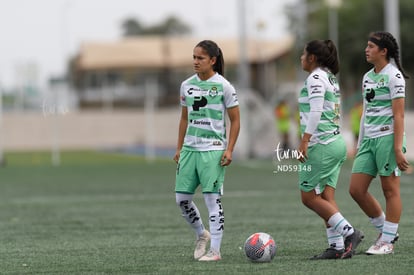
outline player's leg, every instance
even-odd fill
[[[304,203],[324,219],[327,228],[326,230],[328,239],[329,247],[325,252],[321,254],[318,258],[332,258],[347,257],[351,257],[356,247],[361,241],[363,237],[363,233],[355,229],[352,226],[342,215],[339,210],[335,200],[335,191],[338,180],[341,167],[346,158],[346,145],[341,135],[334,141],[327,145],[322,145],[315,148],[313,154],[319,156],[321,166],[318,170],[320,176],[314,190],[316,195],[320,194],[319,199],[312,199]],[[312,197],[308,195],[310,199]]]
[[[194,152],[182,151],[180,155],[180,159],[178,163],[176,174],[176,184],[175,188],[176,194],[176,203],[180,209],[183,217],[194,230],[196,234],[196,246],[194,252],[194,258],[197,259],[204,255],[208,241],[210,240],[210,234],[205,228],[203,224],[199,210],[193,200],[194,193],[199,183],[198,175],[196,173],[194,156]]]
[[[402,210],[402,204],[400,194],[400,178],[401,172],[398,168],[395,158],[394,150],[393,149],[394,139],[393,135],[378,138],[377,151],[377,156],[383,156],[376,159],[379,168],[379,173],[381,181],[381,184],[386,203],[385,216],[385,221],[384,221],[381,234],[376,243],[367,250],[367,254],[389,254],[394,252],[394,243],[398,238],[398,233],[397,233]]]
[[[202,190],[205,202],[209,215],[209,228],[211,236],[211,241],[210,248],[206,255],[205,255],[198,260],[203,261],[216,261],[221,259],[220,249],[224,230],[224,212],[221,200],[221,198],[225,173],[225,168],[219,164],[223,153],[223,151],[210,151],[200,153],[198,167],[203,167],[203,169],[199,169],[199,176],[202,188]]]
[[[328,247],[343,252],[344,248],[344,240],[343,236],[339,233],[325,221],[326,231],[328,243]],[[340,212],[338,207],[335,198],[335,190],[334,188],[330,186],[326,186],[325,189],[321,195],[323,199],[329,202],[336,210],[336,212]],[[336,256],[340,256],[339,254]]]
[[[398,228],[401,214],[402,210],[402,205],[400,195],[400,182],[399,177],[393,174],[390,176],[381,176],[381,183],[386,202],[386,209],[385,220],[383,224],[382,231],[379,237],[376,242],[365,252],[370,255],[385,254],[390,254],[394,252],[394,244],[397,239],[398,241]]]
[[[183,217],[187,222],[194,230],[196,234],[196,244],[194,252],[194,258],[197,259],[204,255],[208,241],[210,240],[210,234],[205,228],[202,221],[200,213],[196,205],[193,200],[193,194],[176,193],[176,204],[180,207]]]
[[[360,173],[354,173],[351,175],[351,179],[349,188],[349,192],[351,196],[359,206],[364,213],[370,218],[374,218],[382,216],[383,211],[380,204],[375,198],[368,190],[371,182],[374,177],[368,174]]]
[[[364,139],[361,144],[353,164],[349,190],[350,195],[369,218],[376,218],[381,216],[383,212],[379,203],[372,194],[369,193],[368,189],[373,178],[377,175],[378,171],[375,155],[376,145],[375,140],[369,139]]]
[[[221,259],[220,249],[224,230],[224,213],[221,201],[221,196],[217,193],[204,193],[204,198],[209,214],[209,227],[211,234],[211,244],[208,253],[204,256],[200,258],[200,261],[216,261]]]

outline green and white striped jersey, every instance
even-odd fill
[[[181,105],[187,107],[188,113],[188,125],[184,141],[183,148],[190,150],[199,151],[225,150],[227,146],[226,129],[226,109],[239,105],[236,92],[233,86],[220,74],[217,73],[206,81],[201,80],[196,74],[182,82],[180,92],[180,99]]]
[[[375,73],[373,68],[365,74],[363,78],[363,88],[364,120],[363,135],[367,138],[376,138],[382,136],[388,135],[393,133],[394,125],[394,121],[392,109],[392,99],[401,98],[405,97],[405,80],[401,72],[393,64],[389,63],[379,73]]]
[[[317,143],[324,144],[328,144],[337,139],[339,131],[340,107],[340,100],[339,85],[335,76],[335,75],[328,71],[321,68],[317,68],[305,79],[305,84],[300,93],[299,98],[300,125],[301,135],[303,135],[309,122],[310,109],[316,107],[311,105],[315,103],[311,99],[323,99],[322,113],[314,133],[310,133],[312,136],[308,146],[311,146]]]

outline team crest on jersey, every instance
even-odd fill
[[[218,95],[217,87],[212,87],[209,91],[209,96],[214,97]]]
[[[377,88],[380,88],[385,86],[385,80],[386,79],[382,78],[381,79],[377,84]]]
[[[337,80],[335,76],[331,75],[328,77],[328,79],[331,85],[335,85],[337,82]]]

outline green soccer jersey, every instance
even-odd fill
[[[206,81],[201,80],[196,74],[181,83],[180,96],[181,105],[187,107],[188,113],[188,124],[184,141],[183,148],[190,150],[200,151],[225,150],[227,146],[226,129],[226,109],[239,105],[236,92],[233,86],[220,74],[217,73]]]
[[[301,135],[304,134],[309,122],[310,112],[315,110],[315,103],[323,100],[323,104],[321,107],[317,107],[318,111],[321,111],[321,116],[316,128],[312,135],[309,146],[311,146],[317,143],[322,144],[328,144],[337,139],[337,135],[339,132],[340,104],[340,99],[339,86],[335,75],[326,70],[317,67],[306,79],[305,84],[300,93],[299,98],[300,125]]]
[[[394,123],[392,108],[392,99],[401,98],[405,97],[405,80],[400,71],[393,65],[389,63],[379,73],[375,73],[373,68],[364,75],[363,79],[364,117],[363,137],[370,138],[376,138],[382,136],[388,135],[393,133]]]

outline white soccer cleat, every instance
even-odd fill
[[[206,230],[204,230],[203,235],[199,237],[196,241],[196,246],[194,252],[194,258],[197,259],[198,259],[204,255],[206,251],[206,247],[208,242],[210,239],[210,233]]]
[[[377,243],[371,246],[366,252],[366,254],[371,255],[380,255],[391,254],[394,252],[392,243],[378,242]]]
[[[207,254],[203,256],[198,260],[201,261],[217,261],[221,260],[221,257],[220,252],[215,251],[211,249],[207,252]]]

